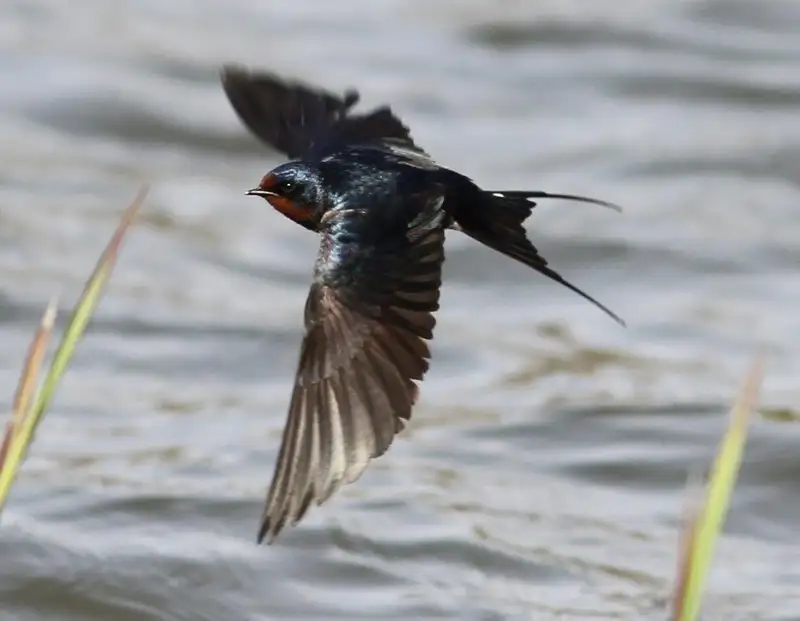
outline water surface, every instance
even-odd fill
[[[123,208],[144,178],[153,183],[143,220],[131,236],[105,300],[19,480],[0,529],[0,598],[6,616],[18,621],[345,619],[662,619],[674,564],[676,527],[688,467],[708,458],[724,425],[727,406],[755,346],[765,344],[770,355],[763,401],[768,408],[794,407],[800,399],[799,312],[800,8],[790,0],[457,2],[315,1],[84,2],[9,0],[0,11],[0,380],[8,404],[27,340],[44,305],[56,289],[71,304]],[[256,527],[278,447],[301,335],[301,313],[316,249],[314,237],[242,193],[279,160],[241,128],[218,86],[218,66],[227,60],[269,68],[338,90],[358,86],[367,106],[390,101],[429,153],[487,186],[587,193],[625,205],[623,216],[585,205],[552,202],[537,209],[529,224],[535,241],[554,266],[628,319],[625,331],[580,298],[456,234],[450,235],[433,363],[410,429],[363,477],[269,548],[255,546]],[[799,426],[759,419],[708,590],[706,619],[800,620]]]

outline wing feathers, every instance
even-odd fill
[[[349,110],[360,100],[357,91],[349,90],[340,96],[316,87],[298,82],[285,80],[270,72],[252,72],[242,67],[227,64],[221,71],[222,87],[234,111],[244,126],[263,142],[291,158],[307,157],[313,154],[321,156],[344,145],[388,139],[418,154],[424,154],[414,143],[406,126],[394,115],[389,107],[384,106],[362,115],[352,115]]]
[[[431,339],[435,323],[433,312],[438,309],[444,234],[437,220],[419,220],[428,230],[410,229],[408,246],[392,265],[391,287],[384,301],[370,301],[365,312],[343,301],[353,299],[353,291],[343,298],[339,292],[319,283],[312,286],[306,306],[306,334],[303,344],[281,448],[262,520],[259,539],[271,542],[287,524],[295,524],[303,517],[312,503],[323,504],[344,484],[353,482],[361,476],[372,459],[384,453],[410,418],[418,391],[415,381],[421,380],[428,368],[430,352],[425,339]]]

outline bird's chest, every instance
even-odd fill
[[[380,288],[393,272],[397,262],[401,260],[407,243],[404,223],[374,206],[365,206],[340,212],[330,222],[331,226],[322,234],[319,253],[315,269],[315,282],[338,289]]]

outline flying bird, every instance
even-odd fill
[[[523,224],[539,199],[554,198],[592,203],[616,209],[614,204],[582,196],[534,191],[485,191],[468,177],[439,165],[413,140],[408,129],[387,105],[362,113],[353,112],[360,93],[351,89],[340,95],[268,72],[255,72],[229,64],[220,71],[223,90],[240,121],[256,137],[291,160],[266,173],[249,195],[262,197],[278,212],[319,236],[320,244],[304,314],[305,331],[279,454],[257,538],[272,543],[287,524],[298,524],[311,505],[325,503],[342,485],[358,480],[372,459],[383,454],[410,418],[420,382],[429,367],[430,351],[427,343],[433,336],[444,257],[445,229],[457,230],[580,294],[624,326],[619,316],[562,277],[545,260],[528,238]]]

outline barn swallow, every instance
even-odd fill
[[[359,114],[351,112],[361,97],[352,88],[340,96],[316,87],[235,66],[222,67],[222,87],[238,118],[250,133],[291,160],[269,171],[248,195],[263,197],[279,213],[320,236],[320,244],[304,314],[305,332],[282,441],[257,540],[272,543],[287,524],[297,525],[312,504],[323,505],[341,486],[358,480],[372,459],[383,454],[409,420],[430,356],[427,341],[432,340],[439,295],[446,229],[456,230],[570,288],[624,325],[618,316],[553,270],[528,238],[523,224],[539,199],[556,198],[597,204],[619,210],[611,203],[582,196],[534,191],[486,191],[462,174],[440,166],[412,140],[409,130],[387,105]]]

